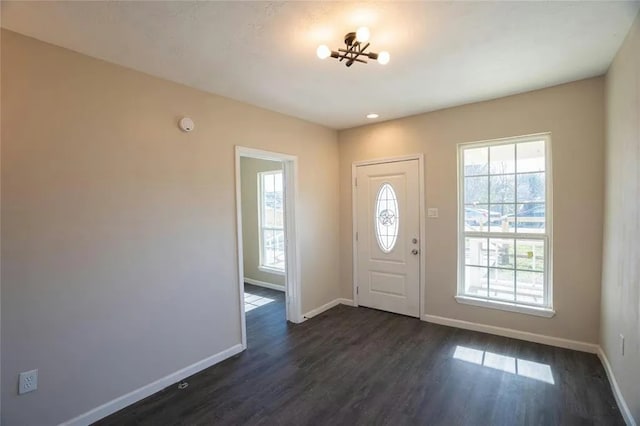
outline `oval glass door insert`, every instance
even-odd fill
[[[378,244],[381,250],[385,253],[389,253],[394,247],[397,240],[399,225],[399,217],[397,197],[393,187],[388,183],[384,183],[380,188],[376,197],[375,220],[376,225],[375,230]]]

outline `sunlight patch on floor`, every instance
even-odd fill
[[[261,306],[274,302],[276,300],[270,298],[254,294],[249,293],[245,291],[244,298],[245,312],[248,312]]]
[[[525,377],[545,382],[551,384],[555,384],[552,372],[549,365],[498,354],[486,351],[479,350],[457,345],[453,358],[490,368]]]

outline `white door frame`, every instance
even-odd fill
[[[297,234],[296,217],[298,160],[297,156],[245,147],[241,146],[235,146],[235,178],[236,200],[237,255],[238,265],[238,282],[241,322],[241,337],[243,349],[247,348],[246,331],[246,322],[244,306],[244,277],[241,190],[241,157],[246,157],[274,161],[281,161],[283,165],[284,189],[284,202],[285,206],[284,217],[285,225],[284,229],[285,237],[286,267],[285,278],[286,320],[296,323],[301,322],[300,279],[300,260],[298,250],[299,244]]]
[[[424,155],[421,153],[409,155],[383,158],[353,162],[352,165],[352,239],[353,261],[352,265],[353,283],[353,296],[354,306],[359,306],[358,301],[357,283],[358,283],[357,267],[358,263],[356,234],[357,226],[356,185],[357,167],[371,165],[398,162],[410,160],[418,160],[419,170],[419,233],[420,237],[419,246],[420,254],[419,269],[419,318],[422,320],[426,312],[425,307],[426,285],[426,227],[425,202]]]

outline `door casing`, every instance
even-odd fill
[[[424,154],[415,154],[402,156],[381,158],[370,160],[358,161],[352,163],[352,254],[353,252],[352,273],[353,279],[352,286],[354,306],[359,306],[357,286],[358,280],[357,270],[358,260],[356,234],[357,226],[356,185],[357,167],[362,166],[406,161],[409,160],[418,160],[419,198],[419,218],[420,228],[419,233],[420,237],[419,246],[420,253],[419,268],[419,318],[423,320],[426,313],[425,307],[426,289],[426,224],[425,193]]]
[[[299,245],[296,218],[297,202],[298,160],[297,156],[245,147],[241,146],[235,146],[235,178],[236,200],[237,262],[237,272],[240,306],[241,342],[244,351],[247,347],[247,341],[246,320],[244,308],[244,279],[242,223],[241,186],[241,157],[247,157],[275,161],[281,161],[283,166],[285,209],[284,213],[285,227],[285,246],[286,266],[285,277],[286,320],[295,323],[303,322],[301,311],[301,273],[299,253],[298,249]]]

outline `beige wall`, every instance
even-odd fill
[[[638,15],[623,45],[617,55],[606,77],[606,121],[607,125],[605,222],[604,228],[601,329],[600,343],[609,361],[622,393],[636,422],[640,422],[640,202],[640,15]],[[625,354],[621,355],[619,334],[625,335]]]
[[[339,132],[340,151],[341,297],[352,298],[352,269],[351,166],[354,161],[417,153],[425,154],[426,206],[439,208],[439,219],[426,219],[426,313],[434,315],[592,343],[598,343],[599,321],[602,227],[604,123],[604,78],[594,78],[528,93],[429,113]],[[557,314],[551,319],[459,304],[455,301],[457,265],[457,143],[537,133],[550,131],[552,135],[554,263],[554,304]]]
[[[302,260],[302,313],[339,297],[351,298],[351,165],[353,161],[424,152],[427,207],[439,207],[440,218],[427,220],[427,272],[426,313],[592,343],[601,342],[636,419],[640,418],[640,297],[638,264],[640,128],[639,26],[638,19],[607,77],[607,183],[604,268],[601,275],[604,165],[604,79],[595,78],[506,98],[453,108],[340,132],[185,87],[2,30],[2,227],[2,424],[53,424],[64,421],[240,342],[235,250],[234,149],[237,144],[300,156],[298,215]],[[551,131],[552,137],[554,192],[554,306],[558,315],[550,319],[457,304],[453,298],[456,290],[456,143]],[[39,367],[39,391],[18,398],[16,394],[18,372]],[[185,135],[174,124],[182,114],[194,118],[197,130]],[[625,357],[618,355],[618,333],[627,335]],[[600,276],[602,280],[602,332],[600,320]]]
[[[284,274],[277,274],[264,271],[259,269],[259,241],[258,200],[258,189],[257,174],[261,172],[277,170],[282,170],[282,162],[277,162],[245,157],[241,157],[241,186],[243,249],[244,276],[251,279],[282,286],[284,290],[285,278]]]
[[[58,424],[241,342],[235,227],[234,145],[243,145],[299,156],[299,217],[303,313],[338,297],[338,199],[338,152],[336,131],[185,87],[8,32],[2,31],[2,230],[2,423],[6,425]],[[39,390],[23,396],[16,395],[18,372],[39,368]],[[181,133],[175,123],[181,115],[191,116],[196,124],[195,132]]]

